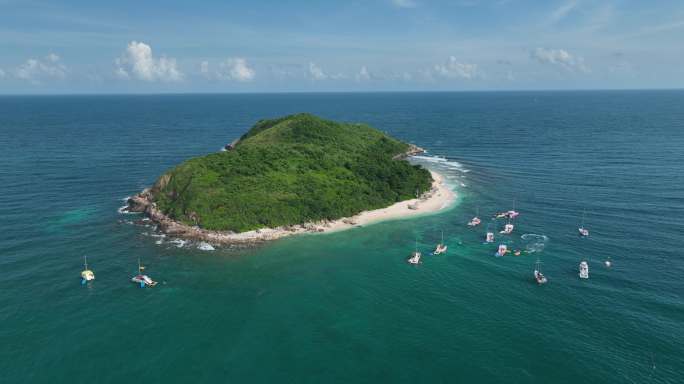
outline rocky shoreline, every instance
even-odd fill
[[[230,231],[218,231],[203,229],[196,226],[191,226],[171,219],[158,209],[152,198],[151,189],[147,188],[140,193],[127,199],[127,207],[124,212],[133,213],[142,213],[158,226],[159,230],[168,235],[190,240],[207,242],[211,244],[234,245],[255,245],[287,236],[300,233],[309,233],[324,232],[328,221],[274,228],[267,228],[238,233]]]

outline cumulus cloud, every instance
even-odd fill
[[[29,59],[23,64],[16,69],[15,74],[17,78],[31,82],[33,84],[39,84],[46,80],[55,79],[62,79],[66,77],[67,72],[67,68],[61,61],[60,57],[54,53],[50,53],[43,60],[33,59]]]
[[[371,79],[371,75],[368,70],[366,66],[362,66],[356,76],[356,80],[359,81],[366,81]]]
[[[314,80],[324,80],[328,78],[328,76],[323,70],[323,69],[314,63],[313,62],[309,62],[308,71],[308,76]]]
[[[219,78],[229,80],[244,82],[253,80],[256,74],[254,69],[250,68],[244,58],[230,58],[220,63],[218,72]]]
[[[216,69],[212,71],[212,66],[209,61],[202,61],[200,64],[200,73],[208,79],[210,79],[245,82],[252,81],[256,75],[256,71],[248,65],[246,59],[242,58],[228,58],[218,64]]]
[[[414,8],[418,5],[415,1],[411,0],[391,0],[391,3],[395,6],[401,8]]]
[[[157,81],[170,82],[181,81],[185,75],[178,69],[175,58],[168,58],[163,56],[159,58],[154,57],[150,46],[142,42],[132,41],[128,45],[125,51],[121,57],[115,60],[116,67],[115,73],[118,77],[126,79],[133,78],[145,81],[153,82]]]
[[[562,49],[553,49],[537,48],[529,54],[531,58],[541,63],[558,66],[569,71],[589,72],[589,68],[584,64],[583,58],[571,55],[570,53]]]
[[[454,79],[471,79],[476,78],[479,74],[479,72],[477,64],[472,64],[459,62],[454,56],[450,56],[446,63],[435,65],[433,69],[435,74],[442,77]]]

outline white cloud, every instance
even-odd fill
[[[569,14],[577,7],[578,3],[576,0],[571,0],[562,5],[554,10],[549,16],[549,22],[553,24],[557,23],[563,19]]]
[[[434,65],[434,71],[437,75],[448,78],[457,79],[471,79],[476,78],[479,74],[479,72],[477,64],[462,63],[457,60],[454,56],[450,56],[447,62],[443,64]]]
[[[207,61],[202,61],[200,64],[200,73],[204,74],[203,75],[208,77],[209,75],[209,62]]]
[[[243,82],[247,82],[253,80],[256,74],[255,70],[249,67],[246,60],[243,58],[229,58],[219,64],[219,69],[217,73],[218,78],[227,80],[231,80]]]
[[[391,0],[391,2],[394,6],[402,8],[414,8],[418,5],[415,1],[411,0]]]
[[[530,53],[530,57],[541,63],[559,66],[569,71],[589,72],[588,68],[584,63],[583,58],[574,56],[565,50],[561,49],[552,49],[538,48]]]
[[[359,81],[366,81],[371,79],[371,75],[367,69],[367,67],[366,66],[362,66],[356,76],[356,80]]]
[[[62,79],[66,77],[67,71],[67,67],[61,63],[59,56],[53,53],[49,53],[43,60],[29,59],[23,64],[16,69],[15,74],[17,78],[31,82],[33,84],[41,84],[44,80],[55,79]]]
[[[309,62],[308,73],[311,78],[315,80],[324,80],[328,78],[328,75],[323,71],[321,67],[312,62]]]
[[[131,41],[128,45],[123,55],[115,61],[116,66],[115,73],[118,77],[127,79],[133,77],[145,81],[153,82],[158,81],[173,82],[182,80],[184,75],[177,67],[175,58],[168,58],[163,56],[159,58],[154,57],[150,46],[142,42]]]

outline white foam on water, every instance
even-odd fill
[[[180,248],[184,247],[187,242],[186,240],[178,239],[174,239],[169,242],[173,244],[177,247]]]
[[[465,168],[462,164],[456,161],[451,161],[444,157],[438,156],[431,156],[417,155],[412,158],[419,160],[434,163],[444,167],[456,170],[460,172],[465,173],[469,172],[469,170]]]
[[[123,205],[117,209],[117,212],[121,214],[134,214],[138,212],[131,212],[127,210],[128,206],[129,205]]]
[[[545,246],[548,241],[548,237],[544,235],[536,234],[523,234],[521,237],[525,244],[525,248],[528,253],[542,252],[544,250]]]
[[[163,244],[163,239],[163,238],[156,241],[155,240],[155,244],[159,245]]]
[[[200,250],[205,251],[214,251],[215,249],[211,244],[204,242],[200,242],[198,246],[196,247]]]

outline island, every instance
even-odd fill
[[[445,208],[454,196],[440,175],[407,161],[407,157],[424,152],[420,147],[403,142],[365,124],[341,123],[303,113],[257,122],[251,129],[220,152],[187,160],[159,177],[153,186],[128,199],[127,212],[143,212],[162,231],[170,235],[217,244],[253,244],[298,233],[329,232],[369,224],[373,222],[432,212]]]

